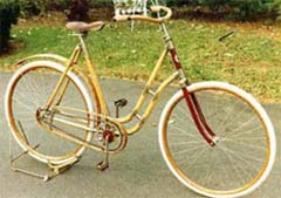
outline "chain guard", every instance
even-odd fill
[[[51,110],[39,109],[36,114],[38,123],[45,128],[48,132],[53,133],[60,136],[69,135],[69,133],[58,126],[56,123],[59,122],[92,133],[92,137],[90,141],[82,140],[85,146],[99,151],[105,152],[105,134],[112,134],[111,140],[109,146],[109,153],[116,153],[121,151],[125,148],[127,144],[128,138],[126,130],[122,125],[111,118],[103,115],[93,113],[89,113],[81,111],[77,109],[73,109],[65,107],[55,107]],[[81,141],[81,137],[70,135],[80,141]],[[77,115],[78,112],[81,115]]]

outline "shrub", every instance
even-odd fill
[[[88,0],[72,0],[70,7],[70,13],[68,15],[68,20],[71,21],[89,21],[89,10],[90,12],[89,4]]]
[[[11,37],[10,35],[12,24],[16,24],[20,13],[20,8],[17,0],[1,0],[0,3],[0,53],[8,49],[8,42]]]
[[[39,15],[41,11],[40,1],[28,0],[19,0],[19,4],[21,9],[21,15],[24,17],[28,17],[36,15]]]
[[[215,0],[211,1],[207,0],[201,0],[201,4],[204,4],[208,6],[212,12],[218,12],[222,11],[223,12],[227,12],[226,14],[232,15],[234,17],[238,18],[242,20],[246,20],[254,18],[258,18],[266,15],[270,15],[271,14],[273,10],[271,9],[274,2],[274,0]]]
[[[232,17],[244,20],[261,17],[266,15],[269,16],[273,16],[281,10],[281,5],[280,7],[281,0],[166,0],[167,5],[176,7],[187,6],[192,6],[196,7],[196,10],[207,10],[211,13],[216,14],[216,13],[220,14],[224,14],[224,16]]]
[[[276,16],[277,14],[281,16],[281,0],[157,0],[161,3],[163,3],[171,7],[182,8],[180,7],[188,6],[190,11],[195,8],[193,11],[209,12],[215,15],[218,14],[221,16],[229,17],[244,20],[252,19],[267,16]],[[73,0],[19,0],[23,16],[31,16],[40,14],[44,14],[50,10],[62,11],[69,10],[72,12],[76,12],[73,7]],[[87,5],[88,9],[105,8],[112,8],[113,4],[112,0],[86,0],[88,4]]]
[[[48,0],[50,1],[48,6],[49,10],[56,10],[63,11],[69,9],[71,4],[72,0]]]
[[[71,0],[19,0],[21,9],[21,15],[24,17],[28,17],[35,16],[40,14],[43,15],[48,13],[48,11],[52,10],[59,11],[63,11],[70,8]]]
[[[164,3],[171,7],[179,7],[189,5],[194,3],[196,3],[191,0],[165,0],[162,2],[166,2]]]
[[[90,3],[91,8],[99,8],[108,7],[112,7],[113,5],[113,1],[111,0],[89,0],[89,5]]]

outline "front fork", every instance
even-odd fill
[[[206,141],[212,147],[216,145],[217,137],[207,122],[207,121],[201,108],[198,100],[194,93],[190,93],[187,87],[190,85],[186,78],[180,62],[175,48],[172,48],[170,51],[171,56],[176,69],[180,72],[182,88],[183,95],[186,102],[187,106],[191,113],[192,117],[193,120],[196,126],[198,131]]]

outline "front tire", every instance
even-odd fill
[[[261,185],[269,175],[275,161],[276,149],[276,142],[274,130],[271,122],[267,114],[260,104],[250,95],[244,91],[230,84],[217,82],[205,82],[194,84],[188,87],[189,92],[195,94],[198,100],[208,124],[219,138],[219,141],[215,147],[212,147],[208,144],[197,130],[185,101],[182,90],[175,94],[167,104],[161,116],[159,127],[159,141],[162,154],[167,165],[176,178],[183,184],[192,190],[204,196],[216,198],[231,198],[243,196],[253,191]]]

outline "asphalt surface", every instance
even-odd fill
[[[0,138],[1,142],[0,147],[0,198],[12,197],[31,198],[58,197],[62,198],[67,197],[123,198],[139,197],[160,198],[179,198],[184,197],[195,198],[199,196],[183,186],[175,179],[166,166],[160,153],[157,136],[157,127],[161,111],[165,101],[171,96],[173,90],[168,90],[152,116],[140,133],[134,136],[129,139],[129,144],[125,151],[111,158],[111,164],[110,169],[103,173],[96,170],[96,163],[101,159],[101,155],[92,151],[87,151],[81,161],[70,170],[64,174],[47,183],[45,183],[40,180],[17,173],[11,172],[9,161],[9,131],[3,113],[3,97],[10,74],[1,74],[0,77]],[[102,86],[106,91],[112,110],[114,101],[126,97],[129,101],[129,105],[123,110],[126,112],[133,106],[144,84],[125,81],[102,79]],[[280,147],[278,147],[277,157],[274,169],[269,178],[257,191],[246,197],[251,198],[271,198],[280,197],[281,193],[281,178]],[[279,146],[281,122],[281,105],[276,104],[265,106],[275,126],[278,143]],[[42,173],[46,170],[46,166],[39,163],[26,156],[18,165],[25,168],[33,169]],[[16,148],[13,152],[20,152],[20,148]]]

